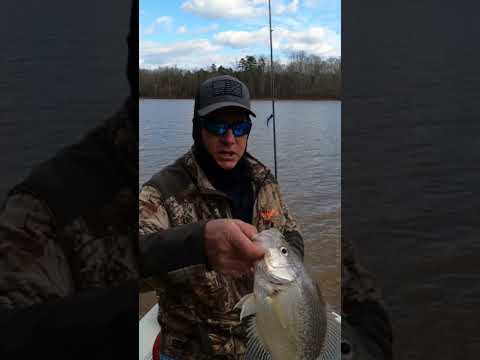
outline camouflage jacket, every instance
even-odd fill
[[[209,270],[204,263],[182,268],[168,273],[163,276],[154,276],[146,281],[158,293],[159,311],[158,319],[162,328],[162,337],[163,353],[177,360],[186,359],[237,359],[245,352],[245,330],[240,324],[238,311],[232,309],[242,296],[253,291],[253,279],[251,275],[236,279]],[[231,208],[227,196],[214,188],[194,158],[193,152],[190,151],[172,165],[165,168],[144,185],[140,193],[140,215],[139,226],[141,236],[161,231],[166,229],[179,228],[188,224],[219,218],[231,218]],[[303,242],[296,223],[282,200],[277,182],[266,167],[248,154],[247,159],[252,172],[252,181],[255,197],[252,224],[260,231],[273,227],[280,229],[286,236],[287,241],[295,243],[298,250],[303,254]],[[179,232],[177,241],[183,241]]]
[[[128,280],[138,279],[139,274],[137,261],[138,249],[138,214],[137,210],[138,186],[138,145],[136,132],[125,108],[86,135],[80,142],[61,151],[55,157],[36,167],[27,178],[9,193],[0,216],[0,307],[15,308],[41,303],[75,294],[85,289],[102,288],[116,285]]]

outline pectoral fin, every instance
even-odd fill
[[[240,320],[248,316],[256,314],[255,298],[253,293],[250,293],[241,298],[239,302],[235,305],[234,309],[240,308],[241,309]]]
[[[268,296],[270,297],[265,298],[272,308],[275,315],[284,329],[288,328],[288,320],[287,315],[284,308],[283,308],[281,303],[276,299],[273,297]]]

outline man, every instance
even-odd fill
[[[247,152],[248,137],[252,126],[250,116],[256,116],[251,109],[248,88],[240,81],[230,76],[216,76],[200,84],[195,100],[193,123],[194,146],[181,158],[155,175],[143,187],[140,193],[140,254],[158,254],[155,263],[143,262],[143,275],[151,277],[145,282],[157,291],[159,306],[158,318],[162,329],[162,354],[175,359],[238,359],[246,351],[245,330],[240,323],[238,312],[232,309],[242,296],[252,291],[253,279],[250,269],[255,261],[263,257],[263,251],[250,241],[256,232],[276,226],[293,248],[303,257],[303,241],[296,223],[282,199],[277,181],[266,167]],[[171,272],[162,275],[161,271],[167,264]]]
[[[303,245],[293,220],[282,206],[275,181],[267,169],[249,155],[239,156],[243,144],[231,145],[232,129],[227,126],[227,146],[214,141],[211,150],[219,149],[217,159],[227,168],[236,162],[231,172],[219,170],[207,155],[204,164],[217,189],[230,197],[232,202],[215,190],[206,174],[195,171],[201,166],[193,162],[194,153],[184,158],[186,167],[193,171],[202,194],[195,199],[195,191],[188,193],[180,181],[185,181],[183,167],[171,167],[145,187],[141,196],[141,267],[137,258],[138,120],[136,97],[138,56],[138,4],[134,0],[130,25],[128,75],[132,95],[117,114],[92,131],[80,142],[61,151],[52,159],[35,168],[27,178],[11,190],[0,213],[0,358],[25,358],[32,353],[39,357],[44,354],[49,358],[117,358],[131,341],[131,334],[136,332],[137,309],[136,284],[140,271],[146,276],[145,283],[169,294],[164,305],[173,309],[173,321],[165,321],[165,332],[173,334],[165,342],[172,348],[182,343],[175,340],[175,334],[182,334],[182,325],[198,324],[196,335],[205,333],[200,342],[208,349],[233,354],[242,352],[244,331],[236,326],[238,316],[223,312],[227,318],[212,324],[203,309],[215,309],[216,304],[202,304],[204,290],[208,292],[209,301],[219,295],[218,304],[230,304],[251,285],[251,276],[244,273],[263,253],[249,241],[255,232],[273,226],[280,227],[295,248],[302,254]],[[194,139],[209,142],[208,123],[201,115],[194,120]],[[252,187],[244,186],[242,166],[252,170]],[[247,125],[234,126],[233,132],[239,135],[250,129]],[[199,285],[182,292],[185,278]],[[186,305],[174,308],[175,290]],[[238,86],[232,90],[215,88],[214,93],[229,92],[238,95]],[[249,106],[237,96],[234,103],[248,111]],[[119,326],[127,323],[132,314],[134,330]],[[214,126],[209,130],[221,134],[226,128]],[[223,343],[221,336],[230,336],[222,349],[217,345]],[[205,149],[199,148],[195,156],[201,159]],[[216,330],[209,335],[204,330],[206,326]],[[240,120],[233,114],[227,124]],[[201,311],[189,311],[198,303]],[[163,277],[162,273],[182,268]],[[196,272],[199,268],[219,271],[214,271]],[[168,311],[159,315],[167,318]],[[217,219],[233,217],[238,220]]]
[[[145,289],[155,289],[158,295],[159,309],[158,319],[162,327],[162,359],[238,359],[245,350],[245,330],[238,320],[240,315],[232,309],[241,296],[251,291],[252,275],[248,270],[264,253],[250,241],[255,233],[271,227],[279,228],[293,248],[303,257],[303,241],[295,221],[284,204],[276,181],[268,169],[246,151],[251,125],[250,116],[256,116],[251,110],[248,89],[243,83],[229,76],[218,76],[201,83],[195,99],[193,126],[194,145],[184,156],[152,177],[143,187],[140,193],[140,248]],[[342,316],[349,327],[345,345],[342,349],[346,357],[355,356],[356,342],[368,343],[367,349],[379,359],[390,359],[392,350],[391,327],[378,291],[371,276],[357,264],[351,244],[342,240]]]

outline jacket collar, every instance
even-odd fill
[[[225,196],[223,193],[215,189],[198,163],[193,152],[193,146],[183,157],[183,164],[186,170],[189,174],[200,193]],[[247,152],[246,155],[247,163],[251,170],[251,179],[256,189],[260,188],[266,183],[275,181],[273,176],[266,166]]]

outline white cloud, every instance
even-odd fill
[[[265,7],[266,1],[250,0],[231,0],[227,1],[223,0],[190,0],[182,3],[182,9],[197,15],[209,18],[249,18],[258,16],[265,13]]]
[[[266,16],[268,9],[268,0],[231,0],[227,1],[223,0],[190,0],[182,3],[182,9],[203,17],[212,18],[252,18],[260,16]],[[272,2],[273,15],[279,15],[292,14],[298,11],[300,4],[300,0],[292,0],[286,4],[280,0],[276,0]],[[308,0],[311,2],[316,0]]]
[[[154,33],[157,29],[158,27],[162,27],[168,30],[171,30],[172,25],[173,21],[172,17],[168,16],[164,16],[157,18],[144,32],[145,34],[150,35]]]
[[[186,26],[185,25],[181,25],[183,26],[178,27],[177,32],[179,34],[184,34],[188,32],[188,30]]]
[[[304,29],[305,27],[305,23],[308,21],[302,21],[302,19],[298,16],[294,18],[293,17],[281,16],[283,17],[278,17],[275,22],[276,22],[277,26],[284,27],[294,30]]]
[[[296,13],[298,9],[299,5],[299,0],[293,0],[288,4],[286,5],[280,2],[274,6],[274,14],[279,15],[281,15],[289,13]]]
[[[200,50],[207,52],[210,51],[214,51],[218,50],[218,46],[214,45],[209,41],[205,39],[198,40],[192,40],[169,44],[162,44],[157,42],[151,41],[146,41],[140,42],[140,56],[165,55],[180,55],[187,54],[191,51]]]
[[[268,43],[268,28],[264,27],[256,31],[227,31],[218,33],[214,35],[214,39],[216,43],[220,44],[234,48],[247,48],[259,43]]]
[[[303,51],[320,56],[340,56],[340,36],[336,33],[326,28],[318,27],[310,27],[303,31],[293,31],[283,27],[274,28],[273,37],[273,42],[274,50],[291,51]],[[255,31],[227,31],[218,33],[214,35],[214,42],[231,48],[242,49],[253,47],[256,45],[264,45],[267,49],[269,45],[268,28],[266,27]]]
[[[320,27],[311,27],[306,30],[297,32],[284,29],[280,30],[281,34],[279,35],[283,38],[279,45],[280,49],[288,51],[305,51],[305,52],[320,56],[340,56],[341,46],[340,35],[329,29]]]
[[[199,68],[208,66],[214,63],[219,65],[230,66],[235,62],[236,58],[233,54],[220,54],[221,47],[210,42],[210,40],[202,39],[200,40],[194,40],[186,41],[170,44],[161,44],[157,42],[149,41],[140,42],[139,61],[139,65],[143,68],[152,69],[161,66],[175,66],[186,69]]]

